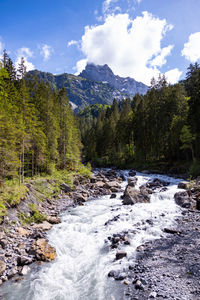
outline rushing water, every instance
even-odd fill
[[[180,214],[180,208],[174,203],[174,195],[177,190],[177,184],[179,180],[165,176],[157,175],[145,175],[137,172],[138,181],[136,187],[137,188],[148,181],[155,178],[159,178],[170,183],[165,192],[158,189],[152,194],[150,203],[139,203],[132,206],[123,206],[120,197],[123,193],[118,193],[116,198],[110,200],[110,196],[104,196],[98,199],[92,199],[82,206],[70,208],[62,214],[62,223],[54,226],[48,235],[49,240],[52,245],[56,247],[58,257],[53,263],[47,263],[40,267],[33,267],[31,271],[22,282],[14,283],[8,283],[4,286],[3,295],[4,299],[9,300],[119,300],[123,299],[123,285],[115,281],[107,276],[109,271],[118,269],[122,270],[127,268],[129,264],[134,262],[135,252],[136,248],[147,241],[158,238],[164,235],[162,228],[170,226],[173,222],[174,218]],[[108,237],[120,232],[128,230],[130,239],[130,245],[121,245],[120,249],[124,249],[127,253],[127,257],[117,261],[115,259],[116,249],[109,248]],[[114,216],[119,216],[118,220],[110,222],[105,226],[106,221],[113,219]],[[127,183],[123,182],[123,189]],[[125,176],[129,173],[124,171]]]

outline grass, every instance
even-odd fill
[[[21,212],[18,212],[18,216],[20,220],[20,222],[24,225],[32,223],[40,223],[46,220],[46,215],[40,213],[36,205],[34,204],[29,204],[30,212],[30,214]]]
[[[91,175],[91,165],[84,166],[81,164],[77,164],[76,168],[70,171],[66,170],[59,170],[59,171],[54,168],[52,170],[51,175],[43,174],[40,176],[36,176],[32,178],[25,178],[24,184],[19,185],[18,180],[7,180],[4,185],[0,187],[0,223],[3,219],[3,217],[7,215],[7,208],[11,207],[15,207],[19,204],[21,200],[25,199],[27,194],[29,190],[26,186],[27,183],[31,184],[33,190],[38,201],[42,201],[47,198],[57,197],[60,193],[60,184],[64,183],[68,184],[73,189],[73,183],[75,176],[80,175],[89,178]],[[36,206],[32,205],[34,206],[30,206],[30,211],[31,217],[27,214],[19,213],[19,217],[22,223],[40,222],[44,220],[45,216],[41,215],[38,210]]]

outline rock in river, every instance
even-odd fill
[[[150,198],[148,194],[144,193],[141,191],[136,190],[134,187],[128,185],[125,190],[123,197],[123,204],[126,205],[132,205],[136,203],[146,203],[150,202]]]
[[[46,261],[50,261],[55,259],[57,255],[56,256],[56,252],[55,248],[49,245],[47,240],[44,237],[33,242],[32,247],[31,245],[30,253],[28,254],[35,255],[37,260]]]

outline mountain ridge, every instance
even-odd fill
[[[30,79],[36,76],[39,81],[48,82],[52,88],[59,88],[65,87],[67,92],[70,103],[73,109],[77,112],[81,110],[86,106],[98,103],[111,105],[114,99],[121,100],[125,98],[133,97],[136,93],[145,94],[148,88],[148,87],[143,84],[138,82],[131,78],[123,78],[116,75],[111,70],[108,65],[101,66],[97,66],[93,64],[87,65],[85,70],[81,72],[79,76],[74,75],[66,73],[55,75],[51,73],[35,70],[27,72],[26,78]],[[93,70],[90,72],[91,68]]]

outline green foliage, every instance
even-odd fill
[[[46,220],[46,216],[44,214],[40,213],[36,205],[34,204],[29,204],[30,213],[24,213],[20,211],[18,212],[18,216],[21,223],[24,225],[32,223],[40,223]]]
[[[12,180],[7,180],[9,181],[6,181],[4,186],[1,187],[0,192],[0,202],[1,204],[6,206],[7,205],[13,207],[20,203],[20,201],[26,197],[28,191],[27,187],[23,184],[19,185],[17,181],[13,182]]]
[[[114,101],[112,107],[103,108],[94,113],[94,107],[88,108],[79,114],[82,140],[84,147],[84,156],[86,161],[90,161],[97,166],[114,165],[118,167],[136,166],[151,167],[155,168],[159,165],[161,170],[166,170],[173,166],[176,170],[186,171],[191,162],[200,157],[200,133],[199,121],[200,112],[199,108],[200,102],[200,68],[196,63],[194,66],[190,66],[185,85],[186,91],[183,84],[168,85],[165,76],[160,76],[157,81],[152,79],[152,86],[145,96],[140,95],[136,95],[132,101],[126,100],[118,103]],[[198,173],[198,167],[191,166],[191,173]]]
[[[33,76],[27,76],[25,81],[26,71],[24,61],[22,58],[17,74],[11,60],[8,56],[6,52],[4,52],[2,63],[0,66],[0,185],[4,185],[6,180],[11,178],[18,179],[19,184],[23,183],[26,177],[32,177],[43,173],[51,175],[57,170],[73,170],[80,164],[81,148],[80,136],[77,121],[69,104],[65,89],[58,90],[48,82],[52,77],[46,73],[46,82]],[[12,195],[8,202],[12,203]]]
[[[200,163],[199,161],[195,161],[191,164],[190,169],[190,171],[189,172],[191,176],[191,178],[197,178],[195,177],[200,176]]]

